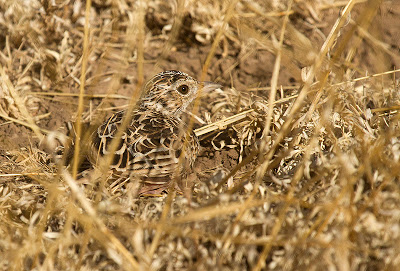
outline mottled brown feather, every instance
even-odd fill
[[[140,193],[147,193],[153,190],[160,192],[158,188],[165,189],[177,173],[176,177],[185,178],[190,172],[198,153],[199,146],[198,139],[193,132],[188,132],[188,126],[181,117],[186,108],[196,97],[200,87],[199,82],[183,72],[175,71],[166,71],[156,75],[147,82],[144,88],[144,94],[141,98],[136,109],[132,113],[132,120],[123,133],[119,146],[115,152],[113,162],[109,167],[113,172],[113,177],[110,181],[110,186],[114,187],[126,181],[140,180],[143,186]],[[96,152],[91,158],[92,163],[96,163],[98,157],[107,154],[109,146],[121,125],[125,111],[121,111],[114,114],[95,131],[93,138],[93,146]],[[179,159],[185,140],[188,140],[183,163],[179,164]]]

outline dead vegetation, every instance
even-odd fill
[[[399,122],[400,98],[398,74],[400,45],[399,37],[400,5],[394,1],[336,1],[330,0],[308,1],[158,1],[115,0],[111,1],[24,1],[2,0],[0,4],[0,199],[0,270],[122,270],[261,270],[398,270],[400,266],[400,138]],[[86,123],[96,125],[112,112],[135,104],[144,80],[160,70],[179,69],[203,80],[218,82],[224,86],[201,100],[194,127],[201,138],[202,152],[196,164],[199,179],[194,188],[191,206],[185,198],[174,193],[157,198],[136,198],[128,185],[114,196],[106,197],[97,192],[93,178],[99,173],[89,169],[87,175],[77,177],[84,152],[83,144],[68,140],[70,120],[85,143]],[[59,147],[75,150],[75,157],[60,157]]]

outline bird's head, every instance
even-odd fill
[[[219,85],[206,82],[200,82],[185,73],[178,71],[172,70],[159,73],[152,78],[145,84],[144,95],[141,100],[141,107],[168,116],[174,116],[178,117],[194,100],[200,91],[206,91],[216,89]]]

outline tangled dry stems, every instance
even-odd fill
[[[161,218],[168,202],[165,198],[136,198],[128,187],[115,198],[94,198],[95,186],[81,179],[74,179],[61,162],[56,163],[55,153],[41,148],[38,141],[57,144],[65,142],[65,129],[57,129],[62,120],[52,124],[49,118],[57,119],[56,110],[49,109],[49,103],[56,102],[71,116],[77,105],[78,100],[60,99],[60,95],[76,95],[81,83],[82,53],[85,19],[84,3],[66,1],[54,7],[50,2],[29,1],[27,5],[11,1],[3,1],[0,5],[1,42],[5,45],[1,53],[2,84],[0,101],[3,126],[15,123],[17,128],[8,132],[26,132],[31,142],[22,148],[7,149],[11,145],[10,134],[2,134],[0,197],[0,233],[1,269],[79,269],[112,270],[133,268],[175,270],[197,269],[204,270],[232,270],[257,269],[265,264],[267,269],[302,270],[336,269],[345,270],[376,269],[395,270],[399,268],[400,205],[399,176],[400,143],[399,138],[399,84],[388,75],[379,74],[357,81],[354,77],[364,75],[350,65],[346,72],[337,68],[338,60],[320,55],[300,28],[291,23],[286,27],[285,45],[282,49],[282,66],[293,71],[298,64],[309,66],[321,59],[320,69],[302,79],[318,83],[299,88],[277,89],[269,134],[263,135],[269,108],[268,95],[258,84],[258,68],[251,65],[252,56],[263,57],[267,51],[277,54],[280,49],[278,41],[284,15],[296,13],[307,18],[319,34],[325,37],[314,20],[337,3],[327,1],[299,2],[288,12],[285,1],[276,1],[269,6],[261,2],[239,1],[233,10],[223,3],[204,1],[190,1],[184,6],[167,5],[162,1],[149,1],[143,10],[135,1],[94,1],[90,13],[90,47],[86,82],[88,95],[104,95],[102,102],[95,98],[86,103],[82,121],[95,123],[102,120],[112,105],[120,106],[127,101],[113,100],[116,90],[121,90],[125,97],[132,94],[132,86],[142,77],[141,70],[148,76],[154,73],[154,66],[165,67],[170,51],[191,50],[194,41],[208,50],[220,31],[221,41],[207,59],[223,62],[223,69],[211,78],[224,81],[226,86],[241,76],[253,75],[246,92],[227,87],[212,93],[203,101],[197,115],[204,121],[193,128],[219,121],[248,110],[245,118],[202,137],[203,154],[199,158],[199,180],[194,189],[191,207],[184,197],[177,196],[170,203],[166,220]],[[361,22],[368,29],[370,6],[362,5],[359,12],[364,16]],[[351,32],[341,25],[331,40],[337,43],[341,36]],[[140,13],[148,31],[140,37]],[[231,19],[224,25],[224,16],[230,12]],[[236,61],[222,61],[231,55],[235,55]],[[339,50],[337,44],[331,44],[330,51]],[[261,164],[266,161],[266,168],[260,173]],[[301,98],[299,110],[293,109]],[[245,73],[233,73],[240,67]],[[200,73],[200,67],[191,68]]]

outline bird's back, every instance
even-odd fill
[[[147,114],[140,110],[134,110],[131,122],[124,130],[117,149],[114,153],[113,163],[109,166],[115,171],[115,175],[120,176],[128,176],[136,178],[140,180],[145,184],[160,184],[169,182],[175,173],[182,175],[191,168],[196,158],[199,146],[197,137],[192,133],[186,133],[187,126],[177,118],[163,116],[165,115],[155,113]],[[111,142],[115,137],[119,128],[120,128],[125,111],[121,111],[111,116],[105,123],[98,128],[94,135],[93,143],[97,158],[108,153]],[[185,150],[185,158],[179,164],[179,157],[185,143],[186,137],[188,141]]]

